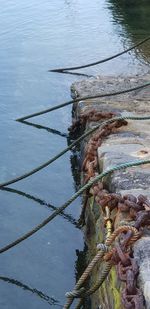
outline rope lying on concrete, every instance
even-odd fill
[[[144,164],[150,164],[150,159],[148,160],[142,160],[124,163],[113,167],[108,170],[103,172],[87,183],[82,187],[67,201],[60,207],[43,221],[31,230],[13,242],[5,246],[0,249],[0,253],[2,253],[17,245],[34,234],[46,225],[51,221],[64,210],[86,190],[90,188],[92,185],[96,183],[104,177],[110,174],[115,171],[123,169],[130,167],[135,167]]]
[[[71,67],[63,68],[53,69],[47,71],[51,72],[54,72],[63,73],[63,71],[74,70],[76,70],[89,67],[93,66],[109,61],[122,55],[130,51],[143,44],[149,40],[150,40],[150,37],[148,37],[146,38],[135,45],[127,49],[112,56],[106,58],[99,61],[98,61],[84,65]]]
[[[144,88],[150,86],[150,82],[147,83],[136,87],[135,87],[128,89],[122,90],[120,91],[107,93],[94,95],[95,96],[88,96],[82,97],[72,100],[66,102],[52,107],[45,110],[41,111],[31,114],[28,115],[17,119],[15,120],[20,122],[30,118],[44,114],[61,108],[77,102],[82,101],[89,99],[91,99],[107,97],[118,95],[130,92]]]
[[[53,163],[55,161],[70,150],[75,146],[81,142],[84,138],[88,136],[94,132],[99,128],[104,126],[117,120],[121,120],[125,119],[132,120],[150,120],[150,116],[138,116],[140,117],[132,116],[127,116],[123,117],[117,117],[110,119],[106,121],[101,124],[96,125],[96,126],[85,133],[76,140],[74,142],[64,149],[59,153],[49,160],[35,168],[28,172],[22,175],[7,181],[2,183],[0,183],[0,188],[4,187],[17,182],[30,176],[41,170],[46,167]]]

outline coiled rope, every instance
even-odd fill
[[[23,241],[31,236],[46,225],[51,221],[64,210],[86,190],[90,188],[92,185],[96,183],[104,177],[110,174],[115,171],[123,169],[130,167],[135,167],[144,164],[150,164],[150,159],[148,160],[142,160],[124,163],[113,167],[108,170],[103,172],[87,183],[82,187],[67,201],[60,207],[49,216],[43,221],[31,230],[13,242],[5,246],[0,249],[0,253],[2,253],[17,245]]]
[[[109,61],[122,55],[130,51],[143,44],[149,40],[150,40],[150,37],[148,37],[146,38],[135,45],[127,49],[112,56],[106,58],[99,61],[98,61],[84,65],[77,66],[64,68],[53,69],[47,70],[50,72],[55,72],[62,73],[64,71],[72,70],[76,70],[89,67],[93,66]]]
[[[132,88],[119,91],[115,92],[106,93],[102,94],[98,94],[93,96],[88,96],[77,98],[73,100],[68,101],[66,102],[41,111],[31,114],[28,115],[20,118],[16,119],[16,121],[20,121],[20,122],[30,118],[44,114],[61,108],[69,105],[80,101],[84,101],[88,99],[92,99],[99,98],[108,97],[122,94],[130,92],[144,88],[150,86],[150,82],[147,83],[142,85],[141,85]]]
[[[99,128],[105,126],[105,125],[113,122],[119,120],[127,119],[128,120],[150,120],[150,116],[138,116],[140,117],[132,116],[126,116],[124,117],[115,117],[106,121],[101,124],[96,125],[96,126],[85,133],[76,140],[74,142],[64,149],[59,153],[49,160],[35,168],[30,171],[25,173],[22,175],[7,181],[2,183],[0,183],[0,188],[15,183],[32,175],[43,169],[51,164],[70,150],[74,148],[73,147],[80,143],[84,138],[88,136],[94,132]]]

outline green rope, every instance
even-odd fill
[[[59,153],[49,160],[37,167],[28,172],[27,172],[22,175],[7,181],[2,183],[0,183],[0,188],[4,187],[17,182],[30,176],[36,173],[51,164],[70,150],[75,146],[81,142],[84,138],[88,136],[94,132],[99,128],[104,126],[115,121],[120,120],[125,120],[123,119],[132,120],[150,120],[150,116],[126,116],[124,117],[120,116],[122,117],[117,117],[110,119],[106,121],[101,124],[96,125],[96,126],[85,133],[76,140],[74,142],[64,149]]]
[[[130,51],[143,44],[149,40],[150,40],[150,37],[148,37],[146,38],[135,45],[127,49],[112,56],[106,58],[99,61],[98,61],[84,65],[80,66],[77,66],[64,68],[52,69],[48,71],[50,72],[55,72],[62,73],[63,71],[74,70],[85,68],[97,65],[98,64],[100,64],[108,61],[118,57]]]
[[[51,221],[64,210],[86,190],[90,188],[92,185],[96,183],[104,177],[110,174],[115,171],[135,166],[135,167],[144,164],[150,164],[150,159],[148,160],[142,160],[124,163],[113,167],[108,170],[103,172],[90,181],[82,187],[66,202],[59,208],[54,212],[38,225],[34,228],[13,242],[0,249],[0,253],[2,253],[6,251],[20,243],[26,239],[31,236],[46,225]]]
[[[84,101],[88,99],[92,99],[99,98],[108,97],[122,94],[130,92],[144,88],[150,86],[150,82],[147,83],[136,87],[135,87],[124,90],[119,91],[115,92],[100,94],[99,94],[92,96],[88,96],[82,97],[72,100],[66,102],[55,106],[42,111],[37,112],[20,118],[16,119],[16,121],[20,121],[20,122],[33,117],[41,115],[46,113],[51,112],[58,109],[69,105],[80,101]]]

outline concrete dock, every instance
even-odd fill
[[[126,162],[130,162],[143,159],[150,159],[150,120],[143,121],[133,120],[128,120],[127,125],[123,125],[113,130],[103,140],[97,151],[98,172],[105,171],[113,166]],[[74,116],[76,121],[84,114],[93,110],[104,113],[111,113],[117,116],[124,116],[128,115],[133,116],[146,116],[150,115],[150,87],[149,87],[117,96],[83,101],[74,104]],[[130,168],[115,172],[103,180],[104,187],[109,193],[119,194],[123,197],[132,194],[136,199],[140,196],[146,196],[148,201],[150,197],[150,164]],[[150,81],[150,74],[142,76],[120,77],[117,78],[110,76],[103,77],[99,76],[78,82],[74,83],[71,88],[73,97],[78,98],[85,96],[91,96],[96,94],[122,90],[137,86],[146,83]],[[97,251],[97,244],[105,240],[104,212],[97,203],[94,197],[90,193],[84,213],[84,226],[85,240],[88,246],[87,263],[90,261]],[[147,226],[142,229],[142,237],[134,243],[133,250],[133,256],[138,265],[139,269],[137,284],[138,289],[144,294],[144,303],[139,308],[143,308],[150,309],[150,226]],[[125,308],[121,299],[121,293],[125,285],[118,277],[116,266],[114,266],[109,275],[100,289],[90,297],[91,309],[95,309],[99,308],[106,309],[121,309]],[[126,224],[132,224],[128,211],[122,212],[115,209],[112,213],[114,229],[118,227],[122,221]],[[98,265],[91,275],[89,284],[90,286],[97,281],[101,270]],[[87,130],[99,123],[87,119],[84,130]],[[82,162],[84,159],[84,155],[89,139],[86,139],[82,144]],[[150,211],[149,206],[147,202],[146,211]],[[84,179],[85,174],[83,170],[82,175],[82,179]],[[131,308],[137,308],[131,303]],[[105,120],[99,119],[100,123]]]

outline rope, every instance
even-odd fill
[[[65,293],[68,299],[66,303],[63,308],[63,309],[67,309],[70,308],[71,304],[72,304],[75,297],[81,296],[82,292],[82,290],[80,289],[88,277],[89,275],[92,271],[96,264],[103,258],[105,251],[106,250],[103,250],[99,251],[87,267],[83,274],[82,275],[79,280],[76,284],[73,291]]]
[[[97,288],[98,290],[106,278],[108,274],[111,269],[112,265],[110,262],[107,262],[101,275],[99,279],[96,284],[87,291],[83,296],[84,297],[85,297],[89,296],[97,291]]]
[[[30,199],[37,203],[38,203],[43,206],[46,206],[47,208],[55,211],[57,208],[57,207],[51,204],[46,202],[47,201],[40,199],[42,198],[36,197],[34,196],[19,190],[8,187],[2,187],[4,188],[0,188],[0,190],[9,192],[20,195],[25,198]],[[80,229],[79,225],[75,218],[70,214],[63,212],[59,214],[61,215],[59,216],[61,216],[66,220],[72,224],[77,228]]]
[[[111,269],[112,265],[110,262],[107,262],[105,265],[103,270],[98,281],[97,281],[95,285],[94,285],[82,295],[82,297],[79,301],[79,302],[75,308],[76,309],[80,309],[83,302],[83,298],[85,298],[91,295],[97,291],[101,286],[108,275]],[[68,309],[71,307],[65,307],[64,305],[63,309]]]
[[[115,171],[131,167],[135,167],[144,164],[150,164],[150,159],[148,160],[142,160],[124,163],[113,167],[108,170],[105,171],[98,175],[93,179],[91,180],[82,187],[67,201],[60,207],[49,216],[43,221],[34,228],[16,240],[5,246],[0,249],[0,253],[2,253],[17,245],[23,241],[31,236],[46,225],[51,221],[64,210],[86,190],[90,188],[92,185],[96,183],[104,177],[110,174]]]
[[[109,253],[108,250],[108,246],[109,246],[113,243],[117,236],[121,233],[129,230],[132,231],[133,235],[131,239],[130,240],[130,244],[131,244],[136,241],[139,236],[139,233],[137,229],[133,227],[129,226],[121,226],[123,227],[119,227],[106,239],[105,244],[100,243],[98,246],[101,251],[97,253],[93,260],[92,261],[88,266],[76,285],[73,291],[65,293],[68,298],[67,302],[63,309],[69,309],[75,297],[76,298],[81,298],[76,308],[80,308],[82,303],[82,299],[94,293],[101,285],[107,276],[112,266],[111,262],[107,262],[102,274],[100,278],[97,283],[88,290],[88,291],[84,292],[84,287],[80,288],[84,283],[87,278],[93,269],[97,262],[101,261],[103,257],[105,252],[106,252],[105,257],[109,256],[109,260],[110,259],[113,252],[111,249]]]
[[[77,98],[73,100],[68,101],[64,103],[54,106],[45,110],[41,111],[31,114],[28,115],[20,118],[16,119],[16,121],[20,121],[20,122],[33,117],[41,115],[46,113],[51,112],[58,109],[69,105],[77,102],[82,101],[89,99],[101,98],[106,97],[118,95],[130,92],[144,88],[150,86],[150,82],[148,82],[148,83],[135,87],[128,89],[115,92],[106,93],[102,94],[98,94],[93,96],[88,96]]]
[[[66,297],[70,299],[73,298],[78,298],[85,292],[85,288],[83,287],[79,288],[81,289],[75,290],[75,289],[72,291],[67,292],[65,295]]]
[[[101,286],[108,275],[111,269],[112,265],[110,262],[106,262],[102,272],[98,281],[88,290],[83,294],[81,289],[78,291],[75,292],[79,292],[75,294],[74,292],[74,296],[73,299],[82,297],[79,301],[79,302],[75,308],[75,309],[79,309],[81,306],[83,302],[83,298],[85,298],[91,295],[97,291]],[[63,308],[64,309],[69,309],[73,301],[71,303],[70,298],[69,298]]]
[[[127,49],[112,56],[106,58],[99,61],[98,61],[84,65],[71,67],[63,68],[53,69],[47,71],[51,72],[55,72],[62,73],[62,71],[72,70],[76,70],[89,67],[109,61],[122,55],[130,51],[143,44],[147,41],[150,40],[150,37],[148,37],[146,38],[135,45],[131,46],[133,47]]]
[[[2,183],[0,183],[0,188],[1,188],[8,185],[15,183],[32,175],[46,167],[53,163],[55,161],[66,153],[79,143],[86,137],[100,127],[100,124],[98,125],[84,134],[59,153],[49,160],[32,170],[22,175],[7,181]]]
[[[94,75],[91,75],[82,73],[72,72],[65,70],[66,71],[62,71],[58,73],[73,75],[80,76],[89,77],[87,78],[94,77]],[[50,70],[47,71],[50,72]]]
[[[67,294],[65,295],[69,298],[66,304],[63,309],[68,309],[72,303],[74,298],[86,297],[92,294],[99,288],[101,283],[101,279],[91,288],[87,291],[85,293],[83,287],[81,290],[80,288],[84,283],[87,278],[93,269],[97,262],[101,261],[101,260],[103,257],[105,252],[106,252],[105,256],[108,257],[109,255],[110,259],[113,252],[113,250],[110,250],[110,252],[108,252],[108,246],[109,246],[113,243],[117,236],[121,233],[129,230],[133,232],[133,235],[131,239],[130,240],[130,244],[132,244],[139,237],[139,233],[137,229],[133,227],[129,226],[121,226],[123,227],[118,227],[110,236],[110,237],[106,239],[105,244],[99,244],[98,247],[101,251],[97,253],[97,254],[87,268],[79,280],[75,287],[73,291],[65,293]],[[108,269],[110,270],[112,265],[110,264],[112,263],[108,263]]]
[[[81,142],[84,138],[88,136],[94,132],[99,128],[104,126],[107,124],[114,122],[114,121],[127,119],[128,120],[150,120],[150,116],[139,116],[141,117],[133,116],[126,116],[124,117],[115,117],[106,121],[101,124],[96,125],[96,126],[85,133],[63,150],[52,158],[44,163],[35,168],[30,171],[25,173],[22,175],[12,179],[5,182],[0,183],[0,188],[4,187],[17,182],[30,176],[36,173],[51,164],[70,150],[75,146]]]
[[[105,250],[100,250],[102,251],[99,251],[87,267],[85,271],[84,272],[75,286],[74,290],[70,292],[68,292],[67,291],[66,296],[70,298],[75,297],[77,297],[73,295],[76,295],[77,291],[84,283],[95,266],[102,258],[104,256]]]
[[[130,244],[134,243],[139,237],[139,233],[138,231],[135,227],[128,225],[124,226],[121,226],[116,229],[110,236],[110,237],[106,239],[106,243],[105,241],[106,246],[110,246],[112,243],[120,233],[129,231],[129,230],[133,232],[133,235],[131,239],[130,240],[129,244]]]
[[[83,303],[83,298],[81,298],[75,308],[76,309],[80,309]]]
[[[109,248],[108,247],[106,244],[100,243],[97,245],[97,250],[105,250],[103,251],[107,252]]]

